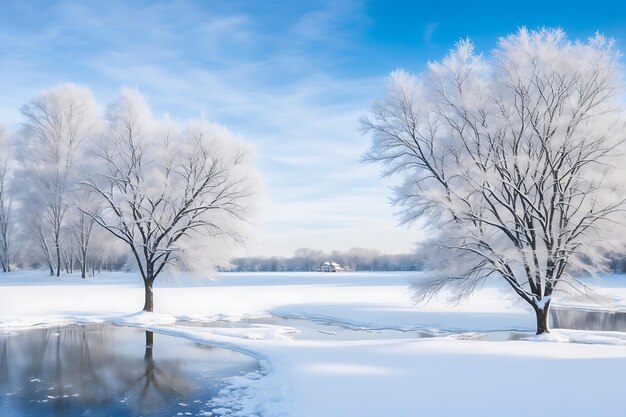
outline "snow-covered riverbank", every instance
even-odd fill
[[[583,332],[555,331],[554,341],[582,341],[599,344],[469,340],[472,332],[518,330],[532,333],[534,317],[523,304],[515,303],[495,286],[484,287],[468,302],[451,306],[442,298],[423,306],[415,306],[412,302],[406,273],[285,274],[223,274],[214,281],[197,281],[183,278],[158,281],[155,298],[157,314],[136,314],[142,305],[143,286],[135,274],[106,274],[85,280],[74,277],[51,278],[40,272],[20,272],[0,275],[0,326],[4,329],[55,323],[103,321],[142,326],[206,343],[233,348],[263,359],[268,375],[257,381],[238,379],[232,383],[247,389],[225,394],[225,411],[230,402],[238,402],[240,415],[262,413],[266,416],[417,416],[421,415],[506,416],[539,415],[563,416],[616,415],[622,409],[621,388],[626,368],[626,348],[623,334],[587,334]],[[203,328],[183,326],[164,326],[178,319],[211,320],[222,318],[234,320],[271,314],[312,317],[359,326],[446,331],[443,337],[414,339],[348,340],[294,340],[283,326],[264,325],[223,328]],[[572,298],[556,299],[556,303],[584,305],[597,308],[624,308],[626,296],[626,278],[612,276],[603,282],[595,301]],[[536,402],[536,384],[550,384],[546,399]]]

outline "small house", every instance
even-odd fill
[[[341,267],[338,263],[334,262],[324,262],[317,271],[322,272],[338,272],[345,271],[345,269]]]

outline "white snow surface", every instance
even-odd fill
[[[420,277],[414,273],[225,273],[210,281],[183,277],[157,279],[155,293],[156,313],[137,313],[143,304],[143,283],[135,273],[106,273],[85,280],[72,276],[53,278],[43,272],[0,273],[0,331],[68,323],[106,322],[143,327],[199,342],[231,348],[259,358],[263,371],[229,379],[221,396],[214,401],[216,415],[281,417],[456,416],[620,416],[623,410],[622,390],[626,366],[626,333],[555,330],[549,336],[533,337],[534,318],[531,311],[494,285],[487,285],[466,302],[449,306],[444,295],[425,305],[413,305],[409,282]],[[439,337],[368,340],[336,340],[326,337],[319,340],[294,340],[289,336],[293,329],[272,325],[236,326],[225,328],[166,326],[177,320],[235,320],[271,315],[297,316],[327,320],[356,327],[433,330]],[[553,305],[593,308],[626,309],[626,275],[605,278],[593,300],[570,296],[554,296]],[[479,340],[474,335],[527,332],[523,340],[503,341],[495,337]]]

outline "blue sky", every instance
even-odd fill
[[[573,38],[585,38],[598,31],[615,38],[620,48],[626,50],[626,7],[618,1],[509,2],[499,1],[193,1],[160,2],[130,1],[2,2],[0,16],[0,109],[4,125],[19,125],[19,107],[42,90],[67,81],[89,86],[102,104],[111,100],[123,85],[140,88],[156,113],[168,113],[179,120],[202,116],[222,124],[254,144],[267,192],[267,207],[262,227],[248,249],[248,255],[289,255],[300,246],[326,250],[365,247],[392,253],[409,251],[424,235],[419,229],[397,228],[392,208],[387,204],[393,179],[380,180],[378,168],[358,163],[369,142],[359,133],[357,120],[383,92],[386,74],[400,67],[419,73],[427,61],[441,58],[457,39],[470,37],[483,52],[493,47],[498,38],[522,27],[560,26]]]

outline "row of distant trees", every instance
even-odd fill
[[[199,119],[180,123],[168,117],[153,117],[143,96],[136,90],[124,89],[103,113],[88,89],[70,83],[41,93],[21,108],[22,124],[14,131],[1,130],[0,135],[0,265],[6,273],[13,267],[47,267],[53,276],[80,269],[83,278],[91,271],[103,268],[117,269],[127,265],[138,270],[145,284],[146,296],[144,310],[153,311],[153,283],[157,276],[170,267],[208,272],[216,266],[228,264],[232,244],[241,242],[255,204],[257,193],[256,171],[250,162],[250,147],[220,126]]]
[[[86,188],[80,186],[79,164],[87,162],[88,147],[97,129],[97,106],[89,91],[73,85],[67,85],[60,88],[44,92],[22,107],[22,123],[15,133],[4,129],[0,130],[0,266],[4,272],[10,272],[12,268],[48,268],[51,275],[59,276],[62,271],[69,272],[80,270],[83,277],[104,265],[108,268],[119,267],[119,260],[123,255],[123,249],[117,241],[110,239],[106,230],[94,227],[96,221],[86,213],[96,214],[102,209]]]
[[[415,271],[423,269],[423,259],[418,253],[396,254],[385,254],[375,250],[360,248],[353,248],[347,251],[339,251],[335,250],[329,253],[309,248],[298,248],[292,257],[247,257],[237,258],[232,261],[232,266],[227,270],[242,272],[288,272],[299,271],[306,272],[318,270],[322,263],[329,261],[336,262],[348,271]]]
[[[347,251],[334,250],[329,252],[308,248],[298,248],[291,257],[269,256],[263,256],[241,257],[233,259],[230,266],[221,268],[222,271],[235,272],[313,272],[318,270],[323,263],[329,261],[336,262],[348,271],[420,271],[432,269],[432,263],[428,262],[428,255],[432,256],[432,251],[428,253],[422,249],[411,253],[397,254],[387,254],[373,249],[353,248]],[[615,252],[607,252],[605,255],[608,260],[608,271],[616,273],[626,273],[626,255]]]

